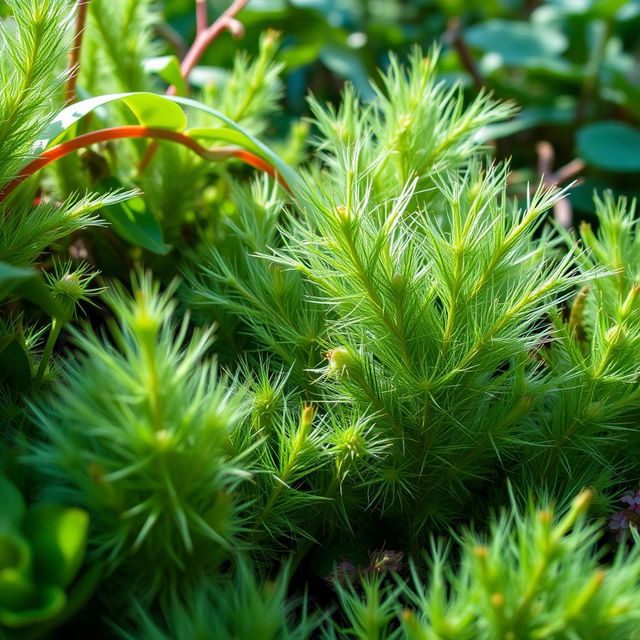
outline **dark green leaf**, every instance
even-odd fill
[[[22,392],[26,391],[30,387],[32,368],[29,358],[23,347],[23,346],[17,335],[11,335],[0,340],[0,382],[5,382],[12,388]]]
[[[52,296],[38,271],[14,266],[0,261],[0,301],[11,294],[18,295],[38,305],[51,316],[64,317],[64,312]]]
[[[50,503],[40,503],[30,508],[24,521],[24,532],[31,545],[37,580],[45,584],[53,584],[66,588],[72,581],[80,567],[84,556],[89,519],[86,511]]]
[[[577,135],[577,147],[578,155],[591,165],[605,170],[619,172],[640,172],[640,130],[624,123],[609,121],[601,121],[581,127]]]
[[[559,31],[547,25],[538,25],[529,23],[499,19],[493,19],[470,27],[465,32],[465,38],[470,45],[483,51],[499,54],[507,65],[518,65],[525,64],[536,58],[554,58],[563,52],[567,47],[567,38]]]
[[[100,213],[111,225],[114,232],[125,240],[142,247],[154,253],[165,255],[170,251],[171,246],[164,243],[162,228],[142,197],[136,197],[123,202],[116,203],[102,208]],[[122,188],[121,184],[114,178],[110,178],[101,182],[98,188],[107,192]]]

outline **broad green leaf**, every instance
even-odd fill
[[[110,223],[112,230],[123,239],[140,246],[154,253],[165,255],[170,251],[171,246],[164,243],[163,232],[159,223],[147,206],[145,199],[141,197],[133,197],[124,202],[120,202],[103,207],[100,211],[101,216]],[[100,190],[109,191],[120,189],[122,185],[114,178],[108,178],[95,187]]]
[[[368,73],[357,53],[345,46],[332,43],[323,47],[320,53],[320,59],[325,66],[335,73],[349,80],[357,90],[363,100],[370,100],[375,97],[375,93],[370,83]]]
[[[573,100],[561,100],[559,104],[540,107],[529,107],[522,109],[512,120],[487,125],[481,128],[473,138],[482,143],[492,140],[506,137],[542,124],[569,124],[575,116],[575,106]]]
[[[220,87],[224,86],[230,76],[230,72],[227,70],[219,67],[205,66],[196,66],[191,72],[189,76],[189,83],[195,87],[201,88],[213,85],[213,86]]]
[[[44,622],[59,614],[64,610],[67,599],[63,590],[55,586],[46,586],[32,590],[28,603],[24,606],[13,610],[0,604],[0,625],[11,628],[22,628]],[[7,591],[12,588],[16,590],[28,586],[16,576],[13,581],[7,580],[4,586]]]
[[[605,170],[619,172],[640,172],[640,130],[624,123],[612,121],[601,121],[584,126],[577,132],[577,152],[588,164]]]
[[[629,0],[551,0],[549,4],[558,7],[567,14],[582,15],[592,17],[611,18],[622,8],[629,3]]]
[[[52,296],[38,271],[14,266],[0,261],[0,301],[11,294],[16,294],[38,305],[51,316],[64,317],[64,311]]]
[[[58,113],[51,122],[40,139],[35,142],[33,149],[35,155],[39,154],[77,122],[94,110],[110,103],[121,101],[127,105],[141,124],[147,126],[182,131],[187,125],[186,117],[181,109],[165,96],[143,92],[111,94],[90,98],[68,106]]]
[[[239,133],[246,142],[244,146],[253,145],[253,148],[257,149],[260,155],[272,165],[284,179],[292,190],[295,192],[295,188],[298,184],[298,178],[296,172],[266,145],[249,133],[227,116],[212,108],[191,99],[177,96],[168,96],[167,99],[187,107],[193,108],[206,113],[225,123],[230,128]]]
[[[29,388],[31,381],[32,367],[28,356],[23,347],[23,346],[17,335],[9,335],[0,340],[0,382],[5,382],[12,388],[24,392]]]
[[[147,59],[144,63],[144,68],[146,72],[157,74],[170,85],[175,86],[179,95],[186,95],[186,84],[181,72],[179,59],[174,55],[162,56]]]
[[[547,25],[539,25],[530,23],[497,19],[493,19],[473,26],[465,30],[465,38],[468,44],[483,51],[499,54],[507,65],[519,65],[528,63],[532,58],[552,58],[564,52],[568,44],[566,36],[561,32]]]
[[[32,556],[30,548],[26,540],[20,535],[16,533],[5,532],[0,534],[0,577],[7,571],[11,571],[25,576],[30,574],[32,563]]]
[[[28,575],[21,570],[7,567],[0,572],[0,627],[7,622],[3,622],[3,611],[6,610],[12,613],[18,610],[28,607],[33,600],[35,591],[34,586]]]
[[[190,137],[195,138],[212,141],[220,141],[230,143],[247,149],[261,155],[261,150],[251,140],[247,139],[245,135],[237,131],[226,128],[194,128],[186,132]]]
[[[81,566],[85,551],[89,519],[88,514],[83,510],[50,503],[39,503],[30,508],[26,516],[23,528],[25,535],[30,542],[33,555],[36,580],[44,584],[54,584],[64,588],[70,584]]]
[[[13,531],[19,529],[24,516],[26,507],[23,496],[15,485],[4,475],[0,473],[0,503],[2,507],[0,510],[0,531]]]
[[[66,605],[62,611],[54,617],[46,621],[45,625],[40,625],[38,630],[42,632],[42,637],[47,637],[46,632],[59,626],[72,617],[83,608],[95,591],[99,583],[102,576],[104,567],[101,563],[95,562],[80,575],[67,593],[67,600]]]

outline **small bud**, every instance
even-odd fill
[[[160,451],[166,451],[170,447],[172,436],[170,432],[165,429],[161,429],[155,433],[155,439],[157,447]]]
[[[488,549],[486,546],[482,545],[481,546],[477,546],[473,548],[473,554],[476,558],[484,560],[488,558]]]
[[[413,623],[415,620],[415,616],[414,612],[408,609],[404,609],[401,613],[401,617],[404,622],[407,623]]]
[[[394,292],[399,295],[403,293],[405,288],[405,280],[404,276],[400,273],[397,272],[392,275],[391,281],[391,287]]]
[[[345,224],[351,221],[351,217],[347,209],[344,205],[338,205],[335,210],[336,216],[341,223]]]
[[[401,570],[403,566],[403,553],[390,550],[377,550],[370,554],[370,561],[369,570],[380,574],[390,572],[397,572]]]
[[[277,44],[281,36],[281,32],[271,28],[268,28],[263,37],[263,42],[265,47],[268,48],[273,46]]]
[[[606,332],[605,337],[606,342],[613,346],[619,345],[625,338],[625,333],[623,327],[618,324],[612,327]]]
[[[592,502],[595,496],[593,489],[585,489],[575,498],[572,505],[573,509],[579,513],[584,513],[588,508]]]
[[[631,312],[634,306],[637,297],[640,290],[640,286],[637,284],[633,284],[628,294],[620,308],[620,315],[621,319],[627,318]]]
[[[603,582],[606,577],[607,572],[602,569],[598,569],[600,570],[597,570],[594,576],[594,585],[598,588],[601,586]]]
[[[316,413],[315,408],[311,405],[305,405],[302,410],[301,423],[304,425],[310,426],[314,419]]]
[[[544,524],[549,524],[553,521],[553,517],[552,513],[548,510],[541,510],[537,513],[537,517],[540,522]]]
[[[491,605],[495,608],[500,608],[504,606],[505,602],[505,598],[503,594],[498,592],[493,594],[492,594],[490,599]]]
[[[413,126],[413,118],[411,114],[401,114],[398,120],[398,129],[401,135],[402,134],[410,130]]]
[[[328,374],[343,375],[349,371],[355,365],[355,361],[351,353],[344,347],[338,347],[327,352],[326,357],[329,361],[328,370]]]
[[[584,320],[584,313],[587,296],[589,290],[589,286],[585,285],[576,296],[570,312],[569,327],[574,336],[577,341],[582,342],[585,340]]]

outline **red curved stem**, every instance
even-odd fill
[[[290,191],[288,184],[263,158],[246,150],[229,147],[221,147],[207,148],[201,145],[197,141],[182,133],[160,128],[148,127],[140,125],[132,125],[104,129],[87,133],[55,146],[47,150],[24,167],[21,174],[8,183],[0,192],[0,203],[27,178],[54,161],[75,151],[93,144],[110,140],[129,138],[146,138],[166,140],[181,144],[192,150],[203,158],[210,161],[235,157],[277,179],[286,190]]]

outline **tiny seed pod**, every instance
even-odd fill
[[[327,352],[326,357],[328,361],[328,374],[343,375],[349,371],[355,364],[355,360],[352,354],[344,347],[338,347]]]
[[[625,337],[625,331],[621,325],[614,325],[607,331],[605,335],[605,339],[610,345],[615,346],[620,344],[624,341]]]

